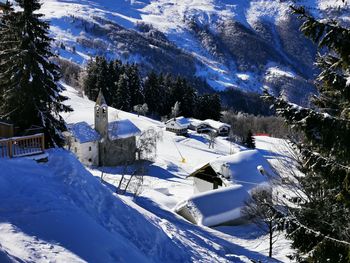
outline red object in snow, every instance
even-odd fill
[[[256,136],[264,136],[271,137],[271,135],[266,133],[257,133],[253,135]]]

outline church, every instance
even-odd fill
[[[81,122],[72,124],[68,124],[68,132],[64,133],[67,143],[67,148],[75,154],[81,162],[87,165],[106,166],[114,166],[131,163],[135,161],[136,151],[136,136],[140,135],[141,131],[128,119],[109,122],[108,119],[108,106],[101,91],[100,90],[94,109],[94,120],[95,124],[93,129],[87,122]]]

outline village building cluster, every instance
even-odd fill
[[[210,119],[204,120],[200,120],[193,118],[187,118],[180,116],[182,117],[172,118],[165,123],[166,127],[166,130],[174,133],[177,135],[181,135],[186,136],[189,129],[194,131],[198,133],[209,133],[214,132],[218,136],[228,136],[232,127],[228,124]]]

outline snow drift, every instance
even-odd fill
[[[126,204],[108,190],[79,163],[74,156],[63,150],[49,151],[49,162],[45,164],[37,164],[31,160],[21,159],[0,161],[0,199],[1,203],[0,216],[0,245],[8,253],[7,257],[13,257],[23,259],[30,259],[37,262],[44,257],[67,262],[147,262],[186,261],[185,256],[166,234],[148,218]],[[35,247],[35,253],[31,252],[30,246]],[[34,245],[35,242],[40,244],[41,249]]]

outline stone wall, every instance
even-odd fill
[[[107,140],[104,142],[100,143],[100,166],[113,166],[120,165],[128,163],[131,163],[135,161],[136,147],[136,140],[135,136],[123,139],[118,139],[113,141]]]

